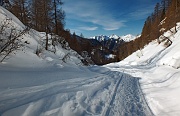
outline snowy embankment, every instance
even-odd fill
[[[69,48],[65,50],[59,43],[56,47],[52,46],[49,46],[49,51],[44,50],[45,34],[31,29],[29,32],[19,37],[20,42],[22,46],[10,53],[0,64],[0,115],[3,116],[82,116],[99,115],[103,116],[136,115],[152,115],[152,114],[142,93],[139,83],[139,78],[134,78],[129,75],[116,71],[112,71],[106,68],[96,66],[86,67],[82,66],[81,63],[80,56],[75,52]],[[11,22],[11,26],[13,26],[20,30],[26,27],[15,17],[9,12],[1,7],[0,8],[0,20],[2,21],[8,18]],[[41,47],[40,51],[36,49]],[[4,57],[2,54],[0,58]]]
[[[139,77],[142,78],[140,81],[143,92],[148,103],[151,109],[155,115],[160,116],[179,116],[180,114],[180,77],[180,27],[180,23],[177,24],[177,29],[178,29],[177,33],[172,33],[173,30],[174,32],[174,28],[170,29],[172,30],[165,33],[164,32],[164,36],[168,37],[173,41],[172,45],[166,48],[163,43],[159,44],[155,41],[148,44],[145,48],[134,53],[121,62],[109,64],[105,66],[114,71],[122,71],[135,77]]]

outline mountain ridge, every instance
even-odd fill
[[[122,40],[126,42],[129,42],[137,38],[139,36],[135,36],[131,34],[129,34],[121,36],[114,34],[113,34],[109,36],[105,35],[99,35],[88,38],[91,39],[95,39],[101,42],[103,41],[112,40],[112,39],[117,40]]]

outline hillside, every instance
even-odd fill
[[[27,27],[18,20],[15,16],[5,9],[1,7],[0,8],[0,12],[1,32],[1,42],[0,44],[1,48],[0,59],[2,63],[1,62],[2,67],[4,64],[17,67],[17,66],[24,67],[37,67],[41,66],[41,64],[50,62],[55,63],[61,65],[66,62],[71,63],[75,65],[82,64],[81,61],[83,58],[77,54],[74,50],[70,49],[67,43],[59,44],[61,43],[56,43],[56,47],[52,45],[52,40],[53,39],[49,39],[49,50],[45,50],[45,48],[46,34],[43,32],[39,32],[35,30],[31,29],[27,29]],[[55,37],[60,40],[63,41],[65,40],[61,37],[49,35],[48,34],[49,38],[53,38]]]
[[[178,23],[176,29],[177,29],[177,33],[171,33],[176,30],[172,27],[171,31],[167,31],[167,32],[163,34],[168,37],[173,41],[172,45],[167,48],[164,43],[159,44],[157,39],[145,46],[144,49],[136,51],[131,55],[126,58],[122,61],[118,63],[114,63],[106,65],[103,67],[107,67],[113,71],[121,71],[128,74],[132,75],[133,77],[137,77],[141,78],[140,82],[141,84],[142,90],[149,105],[154,115],[159,116],[179,116],[180,114],[180,101],[179,97],[180,93],[180,78],[179,80],[180,74],[180,51],[179,53],[180,47],[180,23]],[[164,36],[162,35],[158,38],[160,39]]]

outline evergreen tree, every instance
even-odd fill
[[[81,32],[80,37],[83,38],[84,38],[83,34]]]

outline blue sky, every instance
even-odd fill
[[[154,7],[157,2],[160,2],[160,0],[64,0],[63,10],[64,10],[66,14],[66,18],[65,20],[66,24],[65,29],[70,29],[71,33],[75,32],[78,36],[82,33],[85,37],[91,37],[97,35],[113,35],[111,34],[122,35],[131,34],[136,35],[141,33],[144,22],[149,15],[153,12]]]

